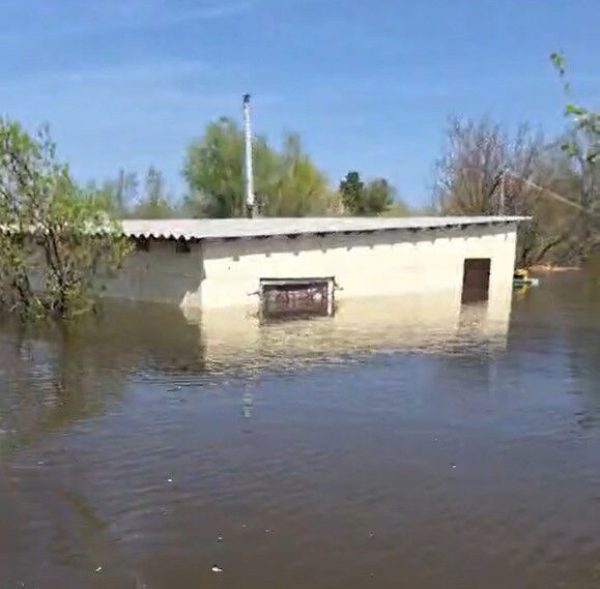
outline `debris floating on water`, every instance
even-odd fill
[[[96,573],[100,573],[102,570],[102,566],[98,566],[95,570]]]
[[[223,572],[223,569],[215,565],[213,565],[212,569],[211,569],[213,573],[219,573]]]
[[[168,478],[167,481],[168,483],[172,483],[173,482],[172,478]]]
[[[456,469],[457,468],[456,464],[452,463],[450,464],[452,465],[450,465],[452,469]]]
[[[223,542],[223,538],[222,536],[218,536],[217,541],[219,542]]]

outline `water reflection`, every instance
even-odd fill
[[[262,369],[293,370],[303,366],[327,363],[335,364],[371,354],[404,351],[428,353],[462,353],[501,350],[505,347],[510,311],[510,299],[504,298],[504,303],[461,305],[457,293],[448,292],[429,296],[355,300],[340,304],[334,317],[262,324],[257,316],[244,309],[232,309],[184,315],[178,309],[160,305],[115,304],[106,306],[101,315],[61,329],[39,329],[24,332],[15,326],[5,325],[0,335],[0,382],[5,392],[0,398],[0,448],[33,443],[41,434],[59,430],[80,420],[100,415],[108,404],[121,400],[128,380],[160,379],[169,384],[168,392],[175,393],[184,386],[223,373],[247,377]],[[251,405],[244,403],[244,414],[251,414]]]
[[[266,364],[282,367],[321,361],[330,361],[349,355],[401,351],[432,353],[455,353],[479,348],[485,343],[490,349],[501,350],[506,344],[510,314],[510,294],[491,303],[460,304],[460,294],[450,291],[428,295],[349,300],[339,303],[334,316],[310,320],[262,324],[254,314],[244,308],[209,310],[200,315],[187,310],[187,319],[198,324],[205,347],[207,365],[214,369],[231,367],[232,363],[248,368]]]
[[[202,343],[197,336],[197,330],[187,325],[179,310],[168,307],[119,305],[106,308],[103,315],[90,318],[85,322],[61,327],[38,327],[25,330],[11,324],[5,324],[0,335],[0,385],[4,393],[0,396],[0,449],[16,444],[20,445],[34,442],[40,434],[57,430],[83,419],[100,415],[105,409],[106,403],[120,399],[127,380],[133,377],[140,378],[158,372],[164,375],[204,371]]]
[[[533,289],[525,294],[515,306],[508,336],[510,354],[506,357],[514,371],[521,373],[530,373],[533,380],[540,378],[540,365],[545,374],[554,378],[554,386],[561,386],[563,393],[577,399],[577,404],[574,410],[574,421],[578,429],[584,431],[600,425],[600,275],[575,273],[542,278],[542,288]],[[543,325],[547,328],[541,332],[539,325]]]
[[[244,311],[184,317],[179,310],[158,306],[116,305],[77,329],[20,333],[7,325],[0,334],[0,587],[97,588],[145,587],[149,589],[195,586],[337,589],[408,586],[426,589],[475,585],[488,588],[570,586],[597,588],[600,545],[597,534],[600,436],[599,290],[575,277],[551,282],[514,302],[495,293],[489,303],[463,306],[453,294],[341,303],[334,318],[264,325]]]

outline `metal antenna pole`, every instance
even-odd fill
[[[245,94],[243,97],[245,129],[245,174],[246,196],[246,202],[247,214],[250,219],[254,216],[254,208],[255,204],[253,180],[253,167],[252,144],[251,115],[250,117],[250,94]]]

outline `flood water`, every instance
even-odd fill
[[[109,306],[102,317],[73,329],[22,333],[8,325],[0,333],[0,587],[43,589],[97,588],[176,589],[213,587],[225,589],[504,588],[600,588],[600,280],[578,273],[543,279],[541,287],[515,296],[511,309],[490,318],[481,304],[446,313],[444,303],[377,301],[311,321],[264,324],[183,317],[178,310],[152,306]]]

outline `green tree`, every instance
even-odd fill
[[[137,174],[134,172],[127,172],[122,169],[120,169],[116,181],[113,182],[113,188],[115,205],[117,214],[124,216],[138,196],[139,188],[139,180]]]
[[[130,210],[129,215],[134,218],[151,219],[171,218],[177,215],[177,211],[174,205],[172,196],[168,193],[162,173],[151,165],[146,174],[144,190],[144,195],[140,201]]]
[[[25,132],[18,123],[0,117],[0,299],[5,311],[16,312],[22,317],[38,316],[69,317],[91,309],[100,276],[117,268],[128,251],[128,244],[120,236],[118,225],[100,204],[97,196],[81,190],[72,179],[67,166],[57,161],[55,146],[45,128],[34,137]]]
[[[95,182],[88,183],[86,190],[89,194],[94,196],[98,205],[118,218],[125,218],[131,215],[131,209],[138,197],[139,187],[139,182],[137,174],[133,172],[127,172],[121,168],[116,178],[105,180],[100,186]]]
[[[569,159],[572,171],[579,177],[579,189],[576,200],[581,211],[570,230],[572,247],[577,250],[578,261],[583,262],[600,247],[600,111],[596,111],[568,102],[565,108],[565,115],[571,123],[571,129],[561,147]],[[562,53],[553,53],[550,57],[552,63],[558,72],[564,86],[565,94],[569,99],[572,93],[571,86],[566,77],[566,59]]]
[[[266,186],[264,196],[261,200],[261,213],[270,216],[287,216],[291,217],[322,214],[329,211],[334,206],[332,194],[328,186],[328,181],[325,175],[318,170],[307,154],[303,152],[299,135],[289,134],[284,139],[284,146],[281,155],[273,154],[272,158],[275,163],[273,177],[270,185]]]
[[[188,185],[187,208],[195,217],[241,217],[245,215],[244,167],[244,135],[242,130],[232,119],[223,118],[209,124],[201,138],[190,145],[184,162],[183,175]],[[298,135],[286,135],[281,152],[271,148],[263,136],[254,137],[253,144],[254,180],[257,207],[260,213],[267,216],[297,216],[322,214],[336,211],[336,197],[329,188],[327,179],[316,167],[308,155],[303,151]]]
[[[370,214],[382,214],[389,210],[397,198],[397,191],[394,186],[389,183],[385,178],[377,178],[367,182],[364,195],[366,212]]]
[[[217,121],[209,124],[201,138],[190,145],[185,160],[183,174],[189,188],[189,193],[185,203],[194,216],[224,218],[245,216],[244,175],[244,133],[232,119],[222,118]],[[275,178],[276,161],[264,138],[258,137],[254,139],[253,149],[256,192],[260,195],[268,192]]]
[[[364,213],[363,207],[365,198],[365,187],[363,182],[361,181],[359,172],[354,171],[350,171],[340,183],[339,190],[345,211],[351,214],[359,215]]]
[[[385,178],[376,178],[369,180],[366,184],[362,181],[358,172],[351,170],[341,182],[339,189],[345,212],[355,215],[380,215],[385,213],[390,210],[395,203],[399,205],[405,206],[404,203],[397,202],[397,191],[393,185]]]

